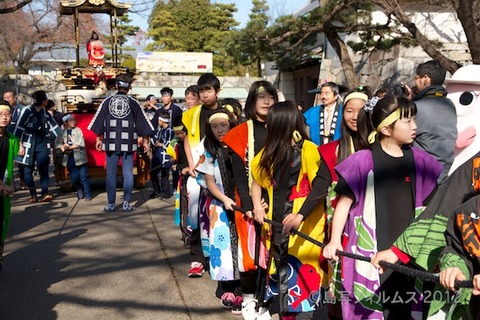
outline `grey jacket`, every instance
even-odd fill
[[[454,159],[454,151],[457,134],[457,119],[455,106],[451,100],[446,97],[446,92],[443,86],[435,86],[437,85],[426,88],[414,97],[414,101],[417,107],[416,125],[417,123],[416,138],[413,145],[424,150],[436,158],[445,167],[438,180],[440,182],[446,177]]]
[[[77,145],[80,147],[73,150],[73,154],[76,167],[86,163],[87,163],[88,159],[87,158],[87,154],[85,148],[85,143],[83,133],[81,129],[76,127],[72,129],[71,140],[73,145]],[[56,148],[58,149],[68,142],[67,129],[63,129],[63,134],[56,139]],[[64,155],[62,162],[62,166],[67,166],[69,154],[68,153]]]

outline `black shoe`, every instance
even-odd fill
[[[156,198],[158,194],[157,193],[156,191],[153,191],[149,196],[150,199]]]
[[[174,194],[161,193],[160,196],[162,199],[170,199],[173,195]]]

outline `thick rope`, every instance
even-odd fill
[[[378,264],[384,268],[388,268],[413,278],[414,277],[420,278],[421,280],[435,283],[439,283],[439,276],[433,273],[420,270],[398,264],[394,264],[384,261],[380,261]],[[343,251],[337,250],[336,255],[354,259],[363,261],[367,262],[371,262],[371,258],[364,256],[356,254]],[[322,248],[323,248],[327,245],[293,228],[289,231],[293,234],[297,235],[314,244]],[[473,288],[473,282],[470,280],[466,280],[460,281],[456,280],[455,283],[455,288]],[[266,218],[263,218],[265,222],[279,228],[283,228],[283,224]],[[245,213],[245,209],[235,206],[232,207],[236,210]]]

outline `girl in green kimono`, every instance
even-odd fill
[[[18,154],[19,148],[19,139],[6,130],[7,125],[11,122],[11,112],[9,103],[2,100],[0,103],[0,207],[4,210],[0,215],[1,219],[0,232],[0,271],[2,268],[2,260],[4,243],[10,218],[10,195],[12,195],[14,191],[13,178],[13,171],[14,157]]]

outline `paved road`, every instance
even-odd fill
[[[189,279],[187,275],[189,267],[189,252],[180,240],[180,231],[173,223],[173,200],[148,199],[149,189],[135,190],[133,197],[137,210],[128,214],[121,211],[106,214],[100,211],[106,203],[106,194],[99,185],[94,192],[94,197],[92,202],[77,201],[75,193],[63,193],[58,189],[53,189],[54,202],[28,204],[28,191],[19,191],[13,196],[12,213],[9,234],[5,244],[4,269],[0,274],[0,320],[12,320],[35,319],[43,320],[110,319],[241,319],[222,308],[213,294],[217,284],[206,275],[199,279]],[[116,194],[119,200],[121,195],[120,189]]]

